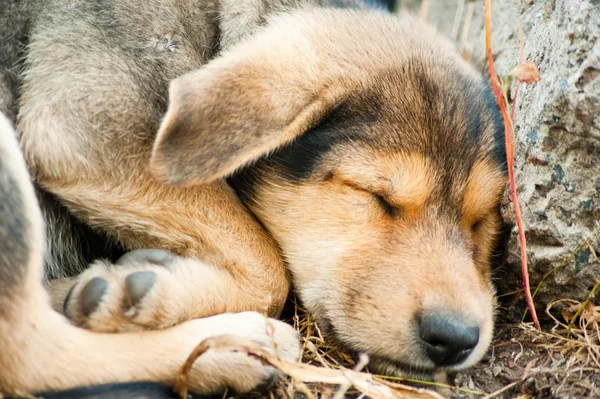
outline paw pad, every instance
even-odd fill
[[[95,277],[88,282],[82,290],[80,296],[80,304],[83,315],[87,317],[91,314],[96,310],[108,288],[108,282],[100,277]]]
[[[119,258],[116,263],[118,265],[133,265],[143,263],[149,263],[162,266],[169,265],[179,258],[178,256],[171,252],[163,250],[153,249],[139,249],[128,252]]]
[[[64,313],[75,325],[101,332],[113,332],[136,331],[143,329],[157,329],[171,326],[180,320],[178,313],[166,309],[173,305],[171,301],[176,295],[174,288],[177,284],[170,267],[183,259],[168,251],[148,249],[142,249],[129,252],[121,257],[115,265],[104,261],[97,261],[81,274],[65,298],[63,306]]]
[[[135,272],[126,277],[125,282],[127,299],[129,299],[129,305],[133,307],[133,306],[137,305],[152,288],[156,282],[157,278],[156,273],[152,271],[138,271],[140,272]]]

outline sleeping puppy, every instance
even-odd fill
[[[276,346],[286,358],[296,358],[299,346],[288,326],[253,313],[222,314],[255,311],[278,317],[292,284],[299,297],[325,330],[329,339],[351,352],[367,352],[371,369],[384,373],[430,375],[435,369],[458,370],[476,363],[488,348],[493,332],[494,295],[490,264],[500,227],[499,204],[505,181],[502,122],[491,94],[480,76],[433,30],[407,16],[398,17],[359,1],[306,4],[252,0],[101,0],[51,0],[37,4],[29,22],[18,102],[17,135],[34,181],[80,221],[131,252],[115,263],[100,260],[75,278],[50,282],[53,299],[72,324],[50,309],[41,285],[40,215],[20,169],[18,182],[28,197],[6,211],[37,234],[19,237],[27,257],[0,265],[7,270],[27,270],[7,283],[20,289],[20,294],[9,294],[1,331],[0,392],[60,390],[89,385],[147,380],[170,384],[182,360],[200,338],[236,332],[272,348],[265,324],[274,325]],[[216,393],[229,386],[242,393],[272,379],[274,371],[238,354],[214,354],[196,366],[191,388],[198,393]]]

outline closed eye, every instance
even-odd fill
[[[381,209],[385,212],[385,214],[391,217],[397,217],[401,216],[402,212],[402,208],[395,206],[388,201],[384,196],[375,192],[369,190],[351,182],[343,181],[344,184],[351,189],[372,195],[376,200]]]
[[[375,197],[379,204],[386,214],[392,217],[398,217],[401,213],[401,212],[400,208],[396,207],[391,204],[382,196],[378,194],[374,193],[373,194]]]
[[[473,234],[477,234],[482,224],[482,221],[480,220],[475,222],[471,225],[471,230]]]

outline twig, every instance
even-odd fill
[[[511,389],[518,384],[522,382],[522,380],[518,380],[511,383],[507,385],[501,389],[494,392],[482,398],[483,399],[490,399],[496,397],[505,392]]]
[[[347,383],[340,386],[338,390],[332,399],[344,399],[346,392],[350,389],[352,385],[352,381],[349,379]],[[368,355],[360,353],[359,360],[355,367],[354,366],[354,371],[360,372],[365,368],[369,361]]]
[[[418,384],[426,386],[449,389],[450,391],[455,391],[482,396],[487,394],[484,392],[459,387],[447,384],[431,381],[427,381],[415,379],[400,377],[381,375],[373,375],[378,379],[409,383],[414,384]]]
[[[419,16],[420,21],[422,22],[426,22],[428,18],[429,10],[429,1],[427,0],[423,0],[421,4]]]
[[[453,26],[451,34],[451,38],[454,40],[458,40],[458,38],[460,27],[460,23],[462,19],[465,2],[465,0],[456,0],[458,1],[454,19]]]
[[[291,377],[294,381],[307,382],[317,382],[338,385],[344,385],[350,380],[355,388],[373,399],[394,399],[398,398],[423,399],[443,399],[440,395],[434,392],[393,383],[381,380],[375,380],[371,374],[346,369],[342,370],[328,369],[290,361],[273,356],[265,349],[253,341],[240,337],[224,335],[205,339],[194,349],[180,370],[175,382],[174,391],[183,399],[187,397],[188,389],[188,376],[195,361],[207,351],[213,351],[245,353],[263,363],[274,367]]]
[[[12,393],[12,397],[15,399],[43,399],[42,397],[38,397],[27,392],[25,391],[17,390]],[[4,398],[4,397],[0,392],[0,399]]]
[[[517,109],[517,101],[519,89],[521,82],[517,76],[516,80],[516,84],[515,91],[513,96],[513,100],[511,112],[511,118],[514,122],[516,107]],[[525,62],[524,57],[524,35],[521,23],[519,20],[518,27],[519,25],[520,48],[520,55],[519,57],[521,65]]]
[[[472,22],[475,8],[475,4],[470,2],[467,6],[467,11],[464,24],[463,25],[463,29],[462,33],[461,44],[462,46],[466,46],[468,42],[468,35],[469,37]]]

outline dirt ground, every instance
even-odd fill
[[[556,301],[546,315],[542,331],[538,331],[529,323],[511,323],[506,321],[507,309],[501,307],[498,314],[496,334],[492,346],[482,361],[471,369],[448,377],[446,386],[424,381],[393,380],[412,387],[429,389],[446,398],[517,398],[521,399],[536,398],[600,398],[600,306],[596,306],[592,297],[589,302],[583,304],[568,300]],[[289,321],[295,325],[302,338],[304,363],[332,369],[352,369],[357,365],[352,357],[326,345],[316,325],[301,308],[296,307],[295,314]],[[335,398],[340,389],[338,385],[313,383],[302,384],[289,378],[270,394],[270,398]],[[344,398],[361,398],[361,392],[348,386]],[[403,392],[393,397],[404,398],[428,398],[419,393],[414,396],[409,393]],[[569,327],[564,320],[569,320],[584,306],[573,326]]]
[[[600,397],[600,367],[598,363],[598,339],[595,345],[581,340],[566,340],[564,335],[553,333],[549,331],[537,332],[529,325],[501,324],[491,350],[481,363],[471,370],[456,376],[451,384],[461,389],[467,389],[478,393],[455,390],[449,397],[456,398],[491,397],[502,398],[589,398]]]

